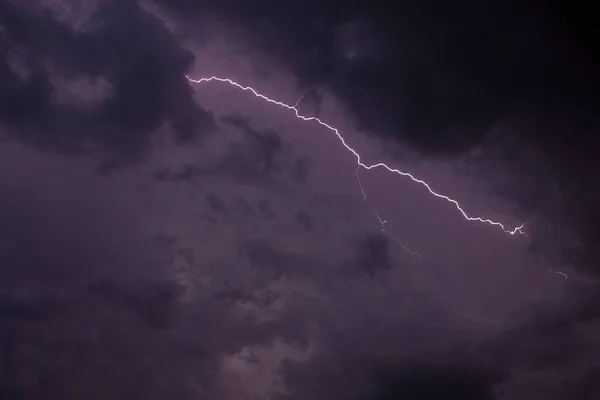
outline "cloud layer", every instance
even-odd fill
[[[409,3],[397,14],[377,2],[332,4],[219,1],[150,1],[33,3],[28,8],[13,0],[0,5],[0,291],[0,397],[11,398],[342,399],[445,398],[450,394],[466,399],[597,398],[598,309],[595,232],[595,155],[590,133],[596,128],[590,97],[598,86],[578,52],[556,43],[550,20],[537,20],[503,6],[456,9],[440,3],[426,7]],[[184,75],[229,75],[281,100],[298,106],[341,127],[366,156],[409,167],[474,210],[513,220],[528,219],[528,237],[511,237],[461,218],[454,209],[412,183],[379,171],[359,172],[368,199],[362,198],[353,158],[330,132],[224,84],[191,85]],[[569,280],[547,271],[568,271]]]

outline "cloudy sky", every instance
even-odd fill
[[[274,399],[281,400],[362,399],[594,399],[600,396],[599,210],[596,100],[598,63],[580,10],[506,5],[476,2],[410,1],[392,7],[380,1],[105,0],[0,0],[0,397],[7,399]],[[421,183],[383,168],[359,169],[352,148],[366,165],[383,163],[413,175],[447,198],[435,196]],[[230,79],[253,92],[220,80],[191,82],[212,77]],[[500,225],[468,220],[462,212]],[[316,121],[296,117],[318,118],[343,136]],[[520,233],[505,233],[524,224]]]

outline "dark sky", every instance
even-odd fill
[[[600,210],[598,131],[599,58],[593,40],[597,18],[593,11],[567,2],[390,1],[154,0],[0,0],[0,399],[170,399],[377,400],[382,399],[551,400],[600,398]],[[452,203],[431,195],[423,185],[383,169],[357,169],[356,160],[332,131],[225,82],[190,83],[189,78],[226,77],[334,126],[367,165],[382,161],[429,183],[432,189],[457,201],[469,216],[493,220],[512,228],[524,223],[523,234],[510,235],[490,224],[467,220]]]

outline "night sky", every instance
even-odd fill
[[[0,0],[0,399],[402,400],[600,400],[600,117],[600,53],[595,53],[598,15],[574,3],[541,1],[411,0],[407,1],[141,0]],[[348,146],[357,152],[366,166],[380,162],[412,175],[449,199],[433,196],[423,184],[382,168],[362,169]],[[252,88],[255,93],[222,81],[190,82],[215,76]],[[345,142],[317,121],[297,119],[296,113],[338,128]]]

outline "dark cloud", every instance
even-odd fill
[[[24,7],[16,2],[2,2],[0,24],[3,28],[2,43],[3,59],[1,67],[0,118],[16,138],[41,147],[70,152],[99,147],[121,156],[138,154],[147,144],[149,135],[167,123],[175,130],[178,140],[189,140],[215,128],[211,114],[203,110],[193,99],[193,92],[185,78],[185,74],[194,62],[194,56],[181,48],[172,35],[157,18],[143,11],[135,1],[112,1],[103,4],[94,13],[85,30],[77,30],[47,14]],[[105,98],[95,105],[86,105],[78,98],[75,104],[67,104],[55,98],[57,93],[66,90],[53,80],[57,77],[64,78],[64,85],[70,84],[69,80],[77,78],[88,79],[92,84],[105,80],[110,88]],[[8,62],[11,57],[20,57],[22,65],[32,72],[23,78]]]
[[[491,400],[495,398],[493,386],[494,380],[493,376],[487,376],[481,371],[466,368],[462,369],[456,366],[448,368],[437,366],[418,366],[408,366],[403,369],[390,367],[383,368],[375,374],[372,384],[374,388],[363,398],[371,398],[384,400],[401,398],[412,399],[431,399],[444,398],[449,393],[462,399],[477,400]]]
[[[217,196],[215,194],[211,193],[206,196],[206,199],[211,209],[216,213],[221,215],[225,215],[229,212],[228,208],[224,202]]]
[[[548,260],[573,264],[586,273],[595,275],[598,256],[596,203],[599,195],[591,183],[597,179],[597,132],[600,127],[595,111],[598,107],[597,94],[600,88],[597,70],[598,58],[589,38],[594,36],[593,12],[577,5],[540,4],[536,1],[522,3],[496,2],[481,4],[467,0],[449,5],[441,1],[403,3],[347,1],[343,5],[310,1],[284,5],[268,0],[248,4],[236,0],[194,2],[184,0],[173,2],[158,2],[186,14],[213,12],[229,22],[246,28],[246,42],[259,48],[295,72],[308,103],[320,104],[317,88],[327,88],[348,105],[363,131],[392,139],[401,145],[414,149],[426,158],[461,159],[475,151],[497,170],[503,168],[511,179],[497,182],[490,179],[489,171],[474,161],[465,170],[491,183],[491,194],[503,193],[505,198],[519,205],[519,213],[529,224],[534,250]],[[550,201],[548,181],[559,188],[561,199]],[[576,240],[566,239],[564,229],[573,230]],[[532,185],[516,184],[527,175]],[[541,153],[545,161],[541,163],[531,160]],[[390,154],[397,154],[393,147],[388,147]],[[561,256],[552,255],[558,248]]]
[[[365,288],[356,279],[346,280],[338,286],[329,288],[334,306],[321,311],[323,334],[321,338],[322,351],[306,362],[288,362],[283,366],[287,385],[290,389],[289,399],[326,399],[330,398],[381,399],[407,398],[412,399],[433,399],[446,397],[450,393],[471,399],[493,399],[498,384],[507,378],[504,371],[495,361],[491,363],[478,352],[486,350],[484,341],[469,340],[453,328],[452,319],[440,304],[434,304],[422,298],[415,299],[415,293],[400,293],[389,290],[393,284],[389,286],[381,282],[394,280],[393,272],[382,279],[370,281],[380,283],[365,293]],[[353,296],[344,296],[345,291],[352,292]]]
[[[296,215],[295,220],[299,223],[305,228],[303,229],[309,230],[312,228],[313,224],[312,219],[309,214],[303,211],[299,211]]]
[[[242,137],[237,140],[231,140],[228,144],[227,151],[219,155],[218,159],[208,164],[202,162],[194,163],[188,163],[175,167],[168,168],[162,167],[155,170],[155,176],[159,181],[168,182],[184,182],[193,183],[207,178],[232,180],[246,185],[251,184],[273,188],[279,185],[287,184],[287,177],[291,176],[293,182],[300,184],[305,183],[310,173],[311,166],[310,159],[305,156],[297,156],[288,148],[284,148],[280,134],[271,130],[258,130],[252,127],[249,120],[238,116],[225,116],[221,118],[226,127],[234,127],[242,133]]]
[[[311,267],[311,260],[306,256],[299,254],[289,254],[282,252],[276,248],[271,243],[263,241],[254,241],[244,245],[245,252],[251,265],[258,270],[265,270],[277,277],[284,275],[289,276],[298,273],[306,273],[310,271]]]
[[[272,173],[276,173],[281,172],[280,162],[276,158],[281,152],[282,143],[279,134],[269,130],[262,132],[254,129],[246,122],[242,122],[238,119],[233,120],[225,119],[225,121],[241,129],[245,135],[241,141],[232,143],[230,147],[231,153],[230,159],[228,159],[237,171],[238,175],[246,179],[253,179],[247,175],[264,176],[268,176]]]
[[[185,75],[197,60],[167,28],[160,10],[151,14],[136,1],[104,1],[82,29],[53,13],[11,1],[0,4],[0,120],[3,136],[50,151],[34,159],[26,152],[3,150],[0,182],[0,398],[247,398],[268,394],[275,376],[285,384],[281,399],[532,399],[597,399],[600,309],[596,285],[569,276],[559,304],[544,300],[512,310],[506,303],[535,287],[522,289],[514,282],[527,274],[518,275],[494,298],[479,281],[502,276],[481,263],[479,276],[456,261],[455,253],[484,254],[480,259],[512,263],[516,255],[490,254],[467,241],[459,246],[460,230],[443,237],[455,250],[440,246],[443,272],[437,275],[427,257],[412,264],[399,259],[396,243],[374,220],[362,227],[362,214],[370,216],[372,203],[340,189],[341,177],[327,169],[335,156],[325,147],[308,156],[293,149],[281,126],[268,130],[237,112],[216,120],[197,104]],[[301,109],[319,116],[330,93],[342,102],[363,132],[391,140],[385,150],[393,157],[398,146],[414,150],[424,159],[454,159],[461,172],[487,182],[489,197],[508,200],[527,223],[530,251],[553,262],[571,263],[594,277],[599,259],[598,223],[595,95],[599,87],[592,66],[598,56],[585,57],[590,42],[578,40],[582,27],[569,21],[566,33],[557,28],[556,9],[541,14],[528,5],[457,3],[435,1],[395,4],[380,2],[158,1],[178,23],[204,21],[215,15],[232,28],[215,36],[239,35],[252,64],[267,54],[271,63],[293,73],[300,83]],[[122,167],[118,173],[75,178],[69,173],[89,170],[84,157],[54,159],[55,152],[83,155],[91,150],[112,155],[100,172]],[[175,131],[176,152],[133,166],[159,130]],[[217,128],[227,134],[223,154],[203,156],[213,148],[183,146]],[[80,80],[89,84],[69,95],[70,85]],[[462,297],[491,305],[467,307]],[[405,218],[417,236],[420,226]],[[485,315],[470,316],[470,309],[481,309]],[[155,174],[146,181],[141,170]]]
[[[497,389],[510,399],[511,392],[522,393],[546,393],[549,398],[594,398],[599,392],[600,387],[589,379],[597,372],[597,364],[594,360],[600,348],[597,332],[600,315],[598,307],[597,285],[581,286],[573,285],[565,295],[564,303],[560,309],[541,306],[534,311],[529,322],[507,332],[488,346],[488,356],[507,371],[512,367],[520,372],[505,376],[503,384]]]
[[[261,216],[271,219],[276,218],[277,216],[270,203],[267,199],[260,199],[257,203],[257,208]]]
[[[240,216],[244,216],[243,217],[251,215],[255,215],[255,207],[251,204],[245,199],[239,196],[238,196],[232,200],[231,205],[233,212]]]
[[[357,247],[356,262],[369,276],[374,276],[377,271],[391,269],[393,262],[391,254],[391,244],[389,238],[382,234],[368,234],[361,243]]]
[[[92,168],[80,180],[50,162],[40,168],[41,155],[30,160],[28,172],[18,170],[0,175],[0,184],[5,195],[0,200],[0,394],[4,398],[129,398],[134,397],[191,399],[203,394],[211,398],[222,398],[223,387],[215,375],[223,354],[234,354],[246,345],[264,345],[280,335],[294,337],[288,321],[275,321],[259,325],[251,318],[235,316],[236,300],[224,304],[216,294],[205,291],[185,300],[185,288],[175,281],[169,267],[174,257],[181,256],[191,264],[200,264],[192,252],[181,249],[179,238],[166,234],[148,238],[135,223],[134,210],[127,208],[125,215],[121,212],[123,200],[101,196],[103,178],[94,175]],[[29,157],[23,149],[17,151],[17,160]],[[61,176],[59,184],[51,176]],[[11,165],[9,160],[3,160],[3,166]],[[240,273],[233,273],[230,279],[234,280]]]
[[[165,395],[169,390],[165,382],[170,382],[174,391],[191,391],[184,377],[160,375],[158,364],[165,363],[176,369],[190,363],[199,362],[200,358],[185,355],[186,351],[194,351],[200,343],[186,343],[179,334],[166,336],[158,332],[173,327],[175,293],[169,285],[160,263],[167,260],[148,243],[141,241],[124,227],[125,219],[120,219],[121,234],[111,233],[117,221],[99,205],[86,207],[55,204],[41,205],[26,201],[19,195],[18,206],[2,199],[2,234],[10,241],[0,253],[0,311],[0,337],[2,341],[1,393],[5,398],[80,397],[100,398],[107,395],[122,398],[132,395]],[[150,387],[137,384],[135,380],[122,377],[137,370],[138,378],[154,382]],[[179,349],[173,353],[157,350],[169,342]],[[93,209],[101,219],[95,220],[84,213]],[[22,216],[12,223],[4,216]],[[59,221],[60,233],[56,228]]]
[[[463,172],[488,182],[489,193],[517,205],[515,212],[527,222],[530,250],[551,264],[570,264],[589,276],[597,276],[599,257],[597,202],[600,196],[593,182],[598,181],[597,132],[598,57],[590,41],[593,29],[589,10],[528,2],[517,7],[510,2],[478,4],[468,1],[450,4],[436,1],[385,5],[380,2],[346,2],[342,5],[311,2],[276,4],[270,1],[247,3],[235,1],[205,2],[169,2],[174,9],[189,13],[200,10],[214,10],[228,21],[248,28],[246,42],[258,47],[295,72],[303,91],[326,87],[348,105],[363,131],[388,138],[417,151],[425,158],[458,159]],[[436,398],[436,387],[462,393],[462,398],[529,398],[524,393],[540,393],[563,398],[592,395],[596,389],[590,378],[596,369],[582,360],[584,351],[596,348],[596,343],[581,340],[579,328],[596,332],[593,322],[598,314],[596,295],[570,294],[564,317],[557,317],[552,306],[546,313],[536,310],[530,318],[535,321],[508,334],[505,346],[494,341],[486,345],[495,360],[482,363],[495,365],[506,373],[498,381],[497,376],[476,378],[481,365],[449,368],[396,366],[384,373],[395,384],[380,383],[399,392],[388,398],[407,396],[414,388],[414,398]],[[366,376],[372,362],[363,360],[340,372],[343,356],[335,353],[318,368],[313,364],[288,371],[294,391],[290,398],[347,398],[361,391],[353,383]],[[391,265],[387,238],[374,235],[355,247],[357,265],[372,274]],[[586,373],[554,386],[553,367],[559,376],[570,375],[575,362]],[[541,374],[538,385],[507,372],[515,368]],[[499,394],[491,389],[513,385]],[[577,319],[581,312],[588,316],[586,323]],[[543,385],[549,385],[555,392],[544,392]],[[319,106],[318,95],[312,101]],[[310,104],[312,95],[303,100]],[[402,344],[413,345],[403,338]]]
[[[257,142],[262,161],[264,164],[263,169],[267,172],[271,171],[274,167],[274,160],[275,154],[281,150],[282,144],[280,136],[275,132],[269,130],[262,132],[253,129],[248,122],[242,119],[234,117],[225,117],[224,121],[242,130],[248,137]],[[250,143],[245,142],[243,145],[244,150],[250,147]]]
[[[203,172],[202,169],[191,164],[185,164],[177,170],[162,168],[154,172],[155,178],[160,181],[165,182],[189,182],[191,181]]]
[[[294,181],[300,183],[305,184],[309,176],[311,167],[311,163],[310,158],[304,157],[297,160],[293,168],[292,176]]]

